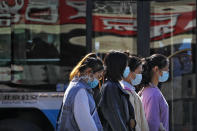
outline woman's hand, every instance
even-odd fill
[[[133,130],[134,127],[135,129],[136,123],[135,119],[131,119],[130,122],[130,126]]]
[[[162,123],[160,123],[159,131],[166,131],[165,128],[164,128]]]

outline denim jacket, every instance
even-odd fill
[[[78,91],[82,88],[86,90],[86,95],[87,93],[89,103],[90,113],[92,116],[94,120],[97,127],[98,131],[102,131],[103,129],[97,112],[94,100],[92,95],[92,91],[86,83],[81,80],[75,79],[73,79],[70,83],[65,93],[63,101],[63,105],[61,111],[60,117],[58,121],[58,124],[57,131],[79,131],[79,128],[75,120],[74,115],[74,99]]]

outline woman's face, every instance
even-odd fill
[[[139,65],[135,70],[134,72],[131,72],[131,79],[135,80],[134,79],[136,78],[136,74],[141,74],[142,70],[142,65]]]
[[[97,80],[101,80],[101,79],[103,75],[104,70],[99,71],[94,73],[93,72],[91,68],[87,68],[84,72],[83,75],[88,76],[92,82],[93,81],[95,77]]]
[[[164,68],[160,69],[159,70],[159,74],[161,77],[163,73],[161,72],[166,71],[168,72],[169,70],[169,62]]]
[[[157,77],[159,80],[159,76],[160,78],[163,74],[163,71],[167,71],[168,73],[169,69],[169,63],[167,63],[167,65],[165,67],[160,69],[158,66],[154,66],[156,67],[152,68],[153,74],[152,73],[153,77]]]

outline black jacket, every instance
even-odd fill
[[[134,114],[134,109],[130,102],[129,101],[129,94],[123,90],[119,82],[115,82],[108,80],[103,86],[101,90],[101,98],[98,109],[100,117],[104,130],[105,131],[135,131],[135,129],[132,129],[130,126],[130,121],[131,119],[135,119]]]

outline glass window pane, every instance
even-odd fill
[[[85,25],[86,21],[86,0],[75,1],[75,0],[28,0],[22,0],[20,1],[0,1],[0,5],[3,5],[7,8],[0,8],[0,77],[0,81],[4,80],[3,75],[1,75],[1,70],[7,71],[9,75],[9,79],[5,76],[7,80],[13,84],[10,85],[21,87],[29,87],[37,89],[43,89],[40,87],[56,87],[57,83],[63,84],[68,83],[69,74],[72,69],[77,63],[86,53],[86,40],[85,42],[86,34],[85,35],[86,27]],[[50,88],[54,90],[56,88]]]
[[[170,111],[170,130],[175,131],[179,131],[183,130],[192,131],[197,129],[194,123],[196,111],[194,106],[196,98],[195,74],[194,67],[195,65],[194,60],[195,54],[194,50],[196,42],[196,35],[195,31],[196,25],[196,0],[190,0],[187,1],[183,0],[179,1],[152,2],[151,3],[151,31],[150,29],[151,36],[151,40],[150,44],[151,48],[151,54],[156,53],[160,53],[165,55],[169,57],[170,63],[170,79],[165,83],[161,84],[161,89],[164,95],[168,102]]]
[[[19,13],[20,19],[16,22],[12,24],[12,33],[13,37],[12,39],[13,48],[12,53],[13,51],[12,78],[12,83],[18,84],[31,85],[50,84],[54,84],[60,80],[58,73],[60,69],[57,63],[61,60],[59,59],[60,49],[60,43],[58,40],[58,34],[59,29],[58,22],[58,3],[53,0],[38,1],[34,0],[27,3],[26,7],[24,12]],[[57,29],[54,30],[54,32],[52,31],[53,27],[54,29],[53,24]]]
[[[94,37],[93,42],[93,51],[100,53],[102,53],[106,52],[110,50],[120,50],[124,51],[128,50],[129,51],[133,54],[137,54],[137,46],[136,42],[137,42],[136,38],[137,32],[137,18],[136,20],[137,14],[137,9],[136,2],[134,2],[125,0],[123,1],[94,1],[93,16],[93,26],[94,34],[93,32]]]
[[[11,80],[11,26],[10,28],[11,20],[8,18],[10,18],[10,14],[6,13],[2,14],[0,14],[0,82],[7,82]]]

